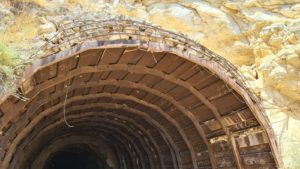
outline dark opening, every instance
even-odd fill
[[[50,160],[49,158],[44,167],[44,169],[106,169],[108,168],[104,160],[100,157],[87,146],[85,145],[70,145],[66,147],[65,147],[51,155]]]

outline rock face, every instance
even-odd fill
[[[300,119],[300,5],[299,0],[237,0],[233,1],[225,0],[140,0],[103,0],[99,1],[91,0],[61,0],[56,2],[48,1],[43,1],[45,7],[39,2],[40,8],[30,9],[27,11],[32,15],[38,17],[42,22],[36,33],[42,34],[40,41],[47,40],[55,32],[57,28],[54,22],[63,23],[65,18],[76,17],[81,15],[94,16],[95,13],[110,13],[116,15],[120,14],[147,21],[158,25],[164,28],[183,33],[207,47],[213,51],[226,58],[236,65],[249,81],[249,84],[262,99],[265,108],[278,138],[286,168],[300,168],[300,158],[297,149],[300,150],[300,136],[293,134],[300,131],[300,122],[296,119]],[[0,18],[8,18],[14,16],[11,12],[0,5]],[[38,42],[32,41],[32,47]],[[8,19],[1,21],[0,30],[3,22]],[[32,0],[32,2],[37,2],[37,0]]]

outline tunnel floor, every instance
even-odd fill
[[[228,62],[204,47],[182,36],[147,24],[129,20],[111,21],[78,21],[64,26],[65,30],[60,44],[52,44],[50,53],[37,60],[25,70],[24,75],[18,83],[18,90],[22,97],[4,96],[0,99],[0,117],[2,136],[0,136],[0,168],[7,169],[146,169],[233,169],[270,169],[279,168],[281,164],[274,135],[267,119],[253,94],[243,84],[235,67]]]

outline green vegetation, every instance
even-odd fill
[[[25,62],[25,61],[19,58],[17,54],[12,49],[7,47],[3,42],[0,42],[0,96],[3,94],[11,94],[17,96],[15,97],[19,97],[19,96],[16,92],[16,80],[21,73],[24,68]]]
[[[11,25],[5,27],[0,33],[0,96],[5,93],[6,94],[14,94],[16,90],[16,85],[15,87],[16,80],[21,74],[25,64],[29,62],[28,58],[30,54],[29,55],[28,51],[32,51],[32,43],[35,41],[31,40],[37,35],[38,25],[39,24],[37,19],[31,15],[26,13],[20,13],[12,17],[12,21],[13,21]],[[8,8],[13,8],[12,3],[17,1],[8,1],[3,5]]]
[[[7,47],[1,42],[0,43],[0,61],[1,65],[6,65],[8,66],[13,65],[14,55],[13,51]]]
[[[0,86],[1,86],[0,90],[0,94],[3,93],[10,93],[14,92],[15,88],[15,64],[14,62],[16,58],[14,52],[3,44],[4,43],[0,42]]]

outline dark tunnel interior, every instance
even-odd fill
[[[107,169],[105,162],[90,148],[86,145],[79,145],[75,144],[77,145],[69,145],[60,149],[52,154],[47,161],[43,169]]]

